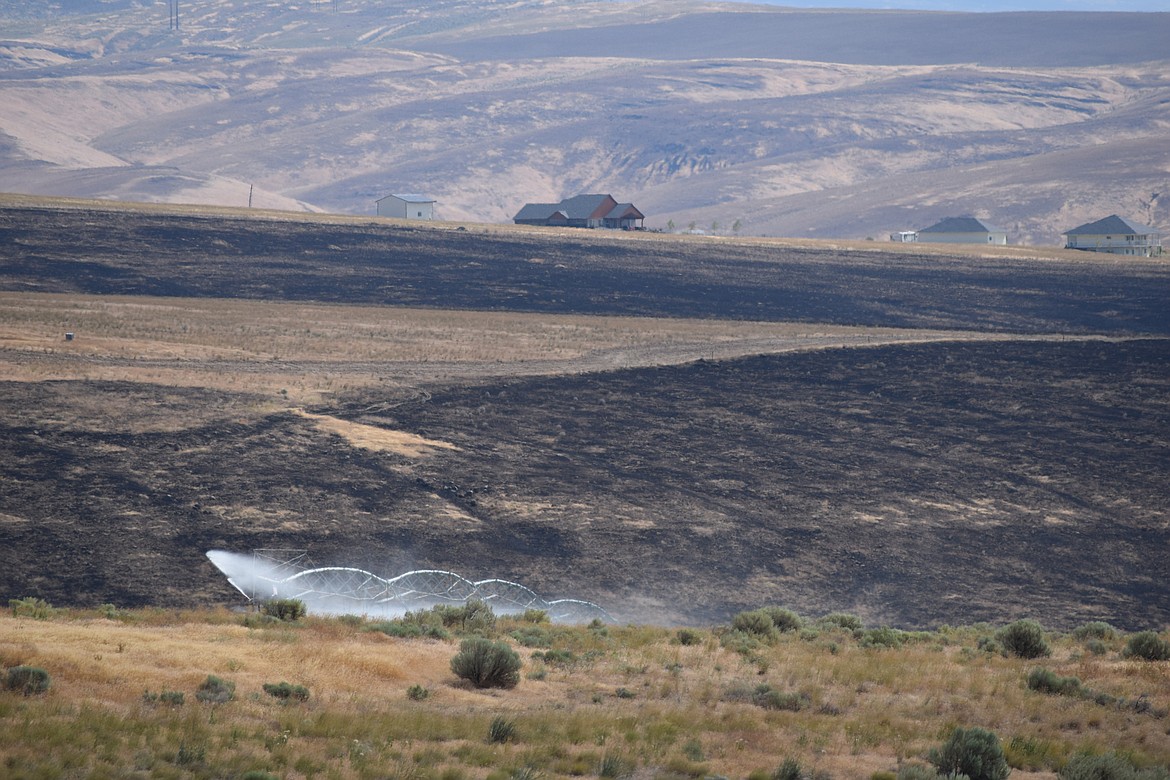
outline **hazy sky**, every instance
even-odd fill
[[[1170,0],[754,0],[763,3],[798,7],[837,8],[894,8],[951,11],[989,12],[1002,11],[1170,11]]]

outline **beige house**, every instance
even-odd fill
[[[1065,232],[1066,248],[1079,250],[1148,257],[1162,255],[1161,236],[1154,228],[1136,225],[1116,215],[1112,215],[1103,219],[1077,227]]]

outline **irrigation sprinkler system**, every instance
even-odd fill
[[[251,603],[279,598],[300,599],[312,611],[340,614],[397,615],[413,610],[427,609],[440,604],[460,604],[476,599],[489,603],[497,614],[510,614],[532,609],[544,610],[555,623],[586,623],[596,619],[611,623],[616,621],[601,607],[591,602],[575,599],[546,600],[526,586],[502,579],[487,579],[473,582],[454,572],[428,569],[410,571],[388,579],[359,568],[339,566],[313,567],[305,550],[277,549],[257,549],[249,556],[217,550],[209,551],[206,556]]]

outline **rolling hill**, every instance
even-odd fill
[[[0,190],[140,200],[371,213],[375,199],[392,191],[424,191],[437,198],[443,219],[503,222],[526,201],[547,201],[584,191],[607,191],[638,204],[654,227],[690,225],[740,234],[883,239],[892,230],[923,227],[945,216],[971,212],[1007,229],[1012,243],[1056,244],[1061,230],[1115,212],[1158,227],[1170,223],[1165,184],[1170,165],[1170,82],[1165,45],[1170,14],[839,12],[711,3],[447,2],[420,8],[405,3],[352,0],[277,7],[227,0],[185,5],[178,32],[156,6],[89,0],[57,5],[30,1],[0,10],[0,101]]]

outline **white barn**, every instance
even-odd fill
[[[402,219],[411,219],[434,220],[435,200],[421,195],[407,194],[391,194],[376,201],[377,215]]]
[[[1161,236],[1154,228],[1136,225],[1116,215],[1112,215],[1103,219],[1082,225],[1065,232],[1066,248],[1125,255],[1150,257],[1162,255]]]

